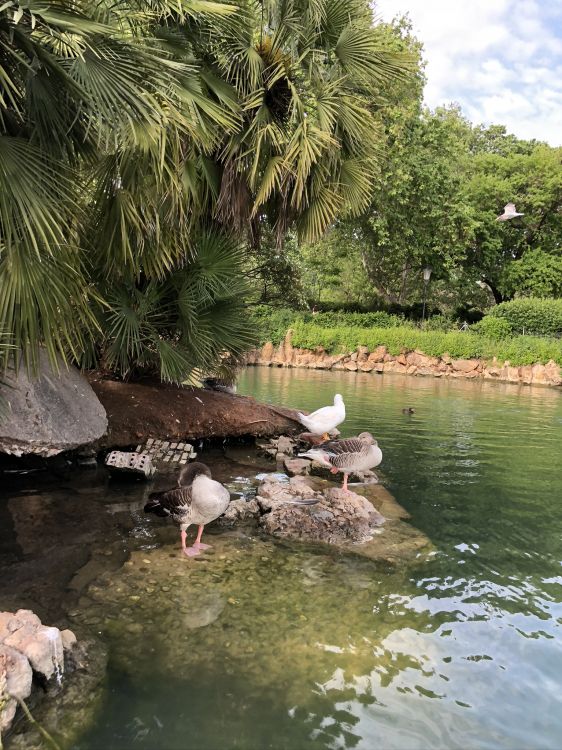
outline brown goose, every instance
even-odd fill
[[[330,468],[333,474],[339,471],[344,473],[343,490],[348,491],[347,481],[349,473],[356,471],[365,471],[379,465],[382,460],[382,452],[378,446],[377,442],[369,432],[363,432],[359,436],[346,439],[328,441],[299,455],[305,457],[313,459]]]
[[[210,470],[204,463],[194,462],[183,467],[178,480],[178,487],[162,492],[154,492],[149,495],[149,500],[144,507],[145,512],[152,512],[161,517],[171,516],[174,521],[180,525],[182,549],[187,556],[194,556],[211,546],[201,543],[201,538],[204,526],[217,518],[225,512],[230,501],[230,493],[223,485],[212,479]],[[188,526],[196,523],[199,527],[196,540],[191,547],[186,547],[186,530]]]

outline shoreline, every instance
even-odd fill
[[[371,351],[365,346],[360,346],[354,351],[337,355],[329,354],[321,345],[312,350],[293,347],[290,329],[281,343],[276,347],[269,340],[261,348],[248,352],[245,365],[252,366],[283,367],[371,373],[378,374],[394,373],[419,376],[478,379],[526,385],[538,385],[558,388],[562,385],[561,368],[552,360],[544,364],[538,363],[530,365],[512,366],[509,361],[499,362],[495,358],[491,362],[481,359],[455,359],[446,354],[439,356],[430,356],[419,350],[409,350],[405,348],[397,355],[391,355],[384,344]]]

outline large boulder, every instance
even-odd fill
[[[0,395],[5,403],[3,413],[0,417],[0,452],[16,455],[35,454],[47,457],[96,441],[105,434],[107,427],[106,412],[88,382],[76,368],[59,363],[59,373],[53,369],[46,353],[41,350],[39,358],[38,378],[30,377],[22,363],[17,374],[10,372],[3,378],[5,384],[0,388]]]

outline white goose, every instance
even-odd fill
[[[298,411],[297,416],[301,424],[306,427],[309,432],[315,435],[323,435],[327,441],[329,437],[328,433],[345,420],[346,415],[344,403],[341,394],[335,394],[333,406],[328,406],[320,408],[309,415],[304,415]]]
[[[299,455],[319,462],[325,466],[329,467],[332,473],[344,472],[343,489],[348,492],[347,482],[349,473],[356,471],[364,471],[374,468],[382,462],[382,452],[377,442],[369,432],[362,432],[359,436],[346,439],[329,441],[324,443],[319,446]]]
[[[217,518],[225,512],[230,502],[230,493],[222,484],[212,479],[210,470],[205,464],[198,462],[193,462],[183,467],[178,480],[178,487],[167,491],[150,493],[148,502],[144,507],[145,512],[153,512],[157,515],[164,517],[169,516],[180,525],[182,549],[187,556],[194,556],[199,554],[201,550],[209,549],[209,545],[201,543],[201,538],[204,526]],[[199,527],[196,540],[191,547],[186,547],[186,530],[188,526],[196,523]]]

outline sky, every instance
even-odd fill
[[[473,123],[502,124],[519,138],[544,140],[554,146],[562,145],[562,0],[375,0],[375,12],[383,21],[390,21],[394,16],[408,13],[413,23],[415,35],[424,43],[427,82],[424,101],[431,107],[454,102],[461,104],[464,113]]]

